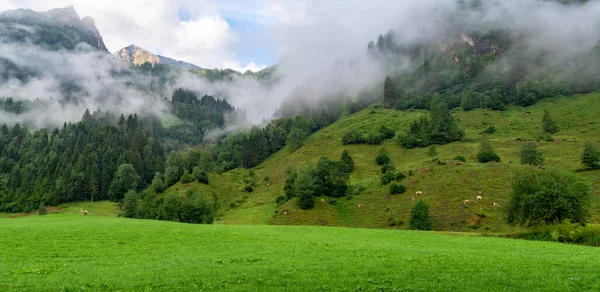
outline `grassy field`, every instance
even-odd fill
[[[43,216],[30,216],[12,219],[0,218],[0,291],[106,291],[110,290],[259,291],[393,291],[399,290],[430,291],[470,290],[475,291],[587,291],[600,289],[600,249],[575,245],[427,232],[308,226],[250,226],[198,225],[63,213]]]
[[[466,141],[437,146],[438,158],[447,164],[441,165],[432,162],[424,148],[406,150],[389,140],[378,146],[364,145],[341,145],[343,134],[352,129],[375,131],[383,124],[401,133],[406,131],[410,122],[422,115],[428,115],[427,111],[399,111],[374,107],[347,116],[310,136],[301,148],[296,151],[284,148],[254,169],[259,179],[252,193],[243,192],[242,180],[248,176],[248,170],[238,169],[221,175],[213,174],[209,187],[193,183],[185,187],[203,188],[207,192],[215,192],[220,196],[219,224],[267,224],[343,226],[350,227],[407,229],[410,211],[416,203],[412,198],[417,190],[424,192],[421,198],[429,205],[436,230],[469,231],[500,233],[516,231],[504,223],[502,208],[507,203],[511,179],[516,172],[526,167],[519,164],[519,148],[527,141],[534,141],[546,158],[545,167],[574,171],[581,168],[580,157],[584,142],[588,140],[600,144],[600,93],[547,99],[531,107],[511,107],[505,111],[474,110],[467,112],[457,110],[452,113],[466,132]],[[280,206],[275,203],[277,196],[283,195],[283,186],[286,179],[285,169],[289,166],[299,168],[317,161],[322,155],[337,160],[346,148],[354,159],[357,168],[351,176],[351,185],[365,189],[349,197],[336,200],[336,205],[321,203],[318,197],[316,207],[311,210],[300,210],[294,199]],[[375,158],[382,147],[386,147],[398,171],[414,170],[415,174],[401,182],[407,186],[406,194],[390,196],[388,186],[380,185],[380,167],[375,164]],[[600,223],[600,171],[578,172],[590,185],[594,193],[591,223]],[[479,140],[484,137],[489,138],[503,162],[494,164],[481,164],[476,161]],[[560,130],[553,137],[555,141],[535,141],[540,132],[542,115],[545,109],[549,110]],[[492,125],[498,130],[494,135],[482,134],[483,130]],[[451,159],[458,155],[465,156],[467,163],[459,163]],[[482,202],[475,199],[479,191],[485,192]],[[177,185],[169,190],[182,192],[186,189]],[[475,202],[467,206],[463,203],[466,198]],[[494,208],[492,202],[498,202],[501,208]],[[358,208],[357,204],[363,204],[365,208]],[[262,180],[266,176],[270,177],[268,181]]]

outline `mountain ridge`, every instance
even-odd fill
[[[132,44],[113,53],[114,56],[122,60],[135,65],[141,65],[147,62],[151,63],[153,67],[157,64],[163,64],[181,68],[202,70],[203,68],[193,64],[186,62],[155,54],[134,44]]]

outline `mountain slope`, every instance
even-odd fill
[[[202,70],[202,68],[198,66],[185,62],[154,54],[142,48],[133,44],[121,49],[113,54],[116,57],[129,63],[136,65],[141,65],[147,62],[151,63],[153,66],[157,64],[163,64],[181,68]]]
[[[399,225],[395,228],[407,229],[411,210],[417,202],[412,200],[416,191],[422,191],[423,195],[415,199],[423,199],[429,206],[437,230],[505,232],[513,229],[504,223],[502,208],[507,203],[511,179],[515,172],[529,167],[519,165],[519,150],[524,141],[535,141],[538,136],[544,109],[548,109],[558,124],[559,131],[550,142],[542,141],[537,143],[546,160],[545,167],[573,171],[581,168],[580,157],[585,141],[600,134],[597,122],[600,116],[593,105],[600,103],[600,93],[569,97],[556,97],[527,108],[514,106],[505,111],[474,110],[467,112],[454,110],[454,115],[466,132],[466,141],[437,146],[438,158],[446,164],[433,163],[425,148],[405,149],[390,141],[377,146],[365,145],[341,145],[343,134],[352,129],[375,131],[382,125],[390,127],[398,133],[405,132],[411,122],[428,111],[397,111],[374,106],[355,114],[349,115],[310,136],[299,150],[293,151],[286,147],[253,170],[258,178],[257,185],[251,193],[244,193],[242,180],[248,176],[248,170],[239,169],[226,173],[232,184],[227,194],[228,201],[224,198],[221,222],[227,224],[290,224],[382,228]],[[283,193],[287,167],[300,168],[317,161],[322,156],[338,160],[344,148],[348,150],[357,165],[351,176],[351,183],[356,190],[359,186],[365,190],[336,200],[335,204],[323,203],[317,198],[314,210],[302,210],[298,208],[296,198],[279,206],[274,200]],[[414,170],[414,176],[409,176],[400,183],[407,185],[407,193],[399,195],[389,195],[389,186],[380,185],[380,168],[374,161],[381,147],[386,147],[398,171],[408,174],[408,170]],[[484,137],[489,138],[503,162],[494,164],[482,164],[477,162],[478,140]],[[592,222],[600,223],[600,198],[598,194],[600,171],[588,171],[579,173],[593,186]],[[498,129],[493,135],[483,134],[483,130],[492,125]],[[458,155],[465,156],[466,164],[451,159]],[[484,192],[482,201],[474,200],[480,191]],[[493,208],[493,202],[498,202],[501,208]],[[473,202],[469,205],[464,204],[465,198]],[[357,204],[364,204],[364,208],[358,208]],[[180,193],[185,190],[178,186]]]
[[[90,17],[80,18],[73,6],[63,8],[58,8],[43,12],[38,12],[27,9],[22,9],[7,11],[0,13],[0,36],[4,42],[30,42],[36,45],[42,46],[48,49],[74,49],[81,42],[87,43],[91,46],[100,50],[107,51],[106,47],[98,30],[95,26],[94,20]]]

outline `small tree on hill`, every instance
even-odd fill
[[[581,159],[584,166],[591,169],[596,169],[600,168],[599,162],[600,160],[600,153],[597,148],[596,148],[592,142],[587,142],[584,144],[584,148],[583,153]]]
[[[388,108],[395,106],[396,102],[397,99],[395,86],[393,82],[389,76],[386,76],[386,78],[384,82],[384,97],[383,102],[385,107]]]
[[[301,209],[310,209],[314,207],[314,193],[316,188],[315,179],[313,175],[315,169],[311,167],[307,167],[307,168],[299,172],[294,184],[295,194],[298,198],[298,204]]]
[[[557,132],[558,128],[556,124],[553,120],[548,110],[544,110],[544,113],[542,121],[542,129],[543,133],[545,133],[552,134]]]
[[[531,169],[526,171],[518,173],[513,180],[509,201],[507,208],[507,222],[512,225],[536,225],[556,223],[560,223],[567,219],[583,224],[589,215],[591,195],[589,188],[585,183],[573,174],[564,172]]]
[[[432,230],[432,223],[431,219],[429,215],[429,208],[426,203],[421,199],[411,211],[411,216],[409,224],[410,229],[415,230]]]
[[[435,146],[436,145],[430,145],[428,148],[428,153],[427,151],[428,155],[433,159],[431,160],[435,159],[435,158],[438,154],[437,150]]]
[[[480,149],[477,155],[477,158],[480,163],[485,163],[493,161],[496,162],[500,162],[500,158],[494,151],[493,147],[488,139],[483,139],[480,143]]]
[[[354,166],[355,166],[353,158],[350,155],[347,150],[344,150],[341,155],[341,159],[340,159],[344,165],[346,166],[346,170],[349,174],[350,173],[354,170]]]
[[[526,143],[522,146],[520,154],[520,160],[521,164],[538,165],[539,165],[543,164],[544,160],[545,160],[542,155],[541,151],[538,150],[536,145],[535,144],[530,142],[531,143]]]
[[[386,148],[384,147],[382,148],[381,148],[379,153],[377,157],[376,158],[376,163],[379,165],[385,165],[383,164],[389,163],[390,159]]]

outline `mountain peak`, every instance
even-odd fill
[[[113,54],[116,57],[120,59],[135,65],[141,65],[148,61],[153,66],[159,63],[181,68],[202,70],[202,68],[196,65],[162,56],[153,54],[153,53],[142,48],[134,44],[128,46],[121,49]]]

